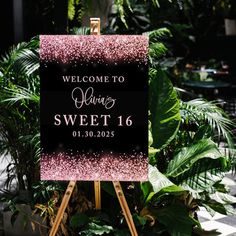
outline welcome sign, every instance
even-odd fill
[[[148,85],[148,40],[146,36],[126,36],[112,35],[92,36],[45,35],[40,37],[40,69],[41,91],[41,180],[93,180],[116,181],[147,181],[148,127],[148,97],[147,93]]]

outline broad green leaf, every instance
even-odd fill
[[[211,192],[212,188],[214,192],[215,191],[215,187],[218,182],[221,181],[224,176],[225,166],[227,166],[225,163],[225,158],[221,157],[217,159],[207,158],[205,158],[201,159],[194,163],[189,170],[185,171],[182,175],[180,175],[176,178],[175,179],[175,183],[180,184],[184,189],[188,190],[192,189],[191,193],[194,195],[196,192],[199,193],[204,191]]]
[[[215,213],[213,212],[217,212],[221,214],[228,215],[236,215],[236,210],[232,207],[234,206],[221,204],[217,202],[206,202],[202,204],[212,216]]]
[[[214,191],[214,189],[213,185],[218,182],[221,181],[224,176],[224,173],[223,173],[218,170],[211,170],[213,171],[209,171],[198,174],[191,177],[190,177],[181,183],[181,186],[185,189],[191,192],[193,195],[194,196],[194,194],[200,193],[205,191],[209,192],[209,193]],[[193,192],[190,190],[193,189]],[[196,198],[197,196],[195,194],[195,196]]]
[[[213,218],[216,213],[216,211],[214,210],[206,204],[205,203],[201,203],[201,204]]]
[[[213,211],[226,215],[234,215],[236,214],[236,210],[234,208],[231,204],[236,203],[236,198],[228,194],[219,192],[215,192],[215,193],[209,195],[209,199],[208,197],[204,202],[203,205],[212,215],[212,211],[215,212]]]
[[[149,169],[148,178],[154,192],[156,193],[160,191],[163,188],[174,185],[167,177],[160,172],[157,168],[150,165],[149,164]]]
[[[179,100],[176,92],[171,82],[167,77],[166,73],[159,70],[159,71],[152,69],[150,72],[150,107],[152,128],[153,144],[152,146],[159,149],[167,146],[175,136],[176,133],[179,127],[180,121]]]
[[[150,147],[152,145],[153,141],[152,133],[151,132],[151,127],[150,129],[151,125],[149,121],[149,125],[148,136],[148,146]]]
[[[150,192],[146,199],[145,198],[145,203],[144,204],[150,203],[149,202],[149,200],[150,202],[155,195],[155,192]]]
[[[194,199],[201,199],[201,194],[200,196],[199,191],[192,188],[187,184],[183,183],[182,185],[181,183],[181,187],[185,190],[189,192]]]
[[[202,139],[206,139],[211,137],[212,133],[211,128],[210,126],[205,124],[205,125],[200,126],[194,136],[193,142],[196,142]]]
[[[215,193],[209,195],[209,196],[212,200],[221,204],[225,204],[226,205],[236,203],[236,197],[230,195],[226,193],[219,192],[215,192]]]
[[[153,158],[158,151],[159,150],[152,147],[149,147],[148,150],[148,155],[150,159]]]
[[[145,203],[146,201],[146,200],[151,193],[152,193],[156,194],[153,192],[153,190],[152,186],[150,182],[143,182],[139,184],[141,185],[140,186],[143,194],[143,199]]]
[[[146,224],[147,220],[147,219],[143,217],[138,215],[139,214],[134,214],[133,217],[134,222],[136,226],[144,226]]]
[[[148,146],[149,144],[148,151],[149,163],[154,165],[156,162],[155,156],[158,151],[159,150],[152,147],[151,146],[153,142],[153,140],[151,130],[151,124],[149,121],[149,125],[148,138]]]
[[[166,195],[173,195],[177,196],[181,195],[185,192],[186,192],[182,187],[175,185],[171,185],[173,186],[170,186],[163,188],[157,193],[155,195],[155,199],[161,198],[162,197]]]
[[[190,217],[188,212],[185,206],[177,203],[176,204],[167,206],[160,209],[161,208],[155,209],[150,209],[156,216],[157,220],[161,223],[166,226],[167,229],[171,236],[191,236],[192,234],[192,227],[195,225],[199,225],[199,222]]]
[[[209,139],[204,139],[189,147],[184,148],[172,159],[168,165],[167,170],[166,172],[167,176],[176,177],[182,174],[192,168],[193,164],[200,160],[201,159],[205,158],[209,158],[216,159],[221,157],[222,156],[214,142]]]
[[[174,184],[160,172],[159,172],[157,168],[150,165],[149,166],[149,182],[145,182],[141,184],[141,188],[143,192],[143,196],[145,204],[147,204],[155,195],[155,198],[158,198],[166,194],[170,194],[179,195],[183,193],[184,191],[184,189]]]
[[[228,178],[224,176],[223,180],[214,184],[214,187],[216,191],[224,193],[228,193],[229,191],[229,187],[227,186],[227,182],[225,182],[225,180],[227,181],[228,179]],[[234,185],[236,183],[232,180],[230,178],[230,181],[233,181]]]
[[[102,225],[102,226],[92,222],[90,223],[89,223],[85,229],[79,232],[79,235],[88,236],[99,235],[103,235],[113,232],[113,227],[111,226],[106,225]]]

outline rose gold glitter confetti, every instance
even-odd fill
[[[147,64],[148,60],[147,56],[148,44],[148,36],[132,35],[102,35],[98,36],[90,35],[83,36],[73,35],[40,35],[40,58],[42,62],[51,62],[67,64],[73,63],[74,64],[78,63],[80,64],[84,64],[93,62],[107,64],[126,63],[130,63]]]
[[[134,153],[129,155],[122,153],[96,153],[78,154],[73,155],[66,153],[41,154],[41,180],[75,180],[92,181],[96,180],[105,181],[147,181],[147,175],[148,164],[147,157],[142,153],[138,153]]]

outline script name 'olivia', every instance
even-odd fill
[[[75,107],[79,109],[80,109],[84,106],[95,105],[100,104],[106,108],[106,109],[110,109],[115,106],[116,99],[113,98],[109,96],[106,96],[104,97],[101,95],[100,94],[96,96],[94,93],[94,88],[92,87],[87,88],[85,91],[81,88],[79,87],[75,87],[77,88],[74,88],[71,94],[71,96],[75,104]]]

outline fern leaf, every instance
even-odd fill
[[[75,1],[73,0],[68,0],[68,18],[69,20],[73,20],[75,15],[75,5],[74,7]]]
[[[149,42],[152,43],[159,42],[159,41],[167,38],[172,37],[172,35],[169,29],[168,29],[164,27],[165,28],[162,28],[152,31],[146,33],[149,37]]]
[[[149,48],[149,55],[152,59],[155,58],[159,58],[165,55],[167,51],[167,49],[163,43],[153,43],[155,44],[151,44]]]
[[[128,27],[125,17],[124,2],[124,0],[115,0],[115,4],[117,9],[118,10],[121,21],[122,21],[126,28],[128,28]]]

